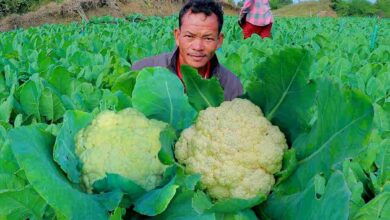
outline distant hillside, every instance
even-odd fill
[[[317,2],[304,2],[297,4],[293,4],[285,6],[279,9],[273,11],[273,14],[278,17],[311,17],[315,16],[326,17],[336,17],[337,15],[335,11],[329,6],[331,1],[327,0],[321,0]]]
[[[178,12],[183,4],[183,0],[64,0],[62,4],[53,2],[41,6],[34,11],[20,15],[11,15],[4,18],[0,19],[0,31],[6,31],[18,28],[26,28],[34,26],[39,26],[44,24],[61,23],[67,23],[77,21],[81,21],[82,18],[87,19],[96,16],[103,16],[124,17],[133,13],[139,13],[149,16],[153,15],[160,16],[170,15]],[[329,6],[329,0],[325,0],[318,2],[306,2],[293,5],[289,5],[277,10],[273,10],[273,14],[278,17],[295,16],[336,16],[336,14]],[[229,3],[229,0],[221,0],[224,7],[225,14],[230,15],[238,15],[240,8]]]
[[[183,4],[184,1],[180,0],[64,0],[63,3],[57,3],[53,2],[41,6],[34,11],[20,15],[10,15],[4,18],[0,19],[0,31],[6,31],[18,28],[27,28],[33,26],[38,26],[50,23],[67,23],[77,21],[81,21],[82,18],[87,19],[96,16],[103,16],[124,17],[133,13],[138,13],[150,16],[154,15],[161,16],[171,15],[178,12]],[[232,15],[237,15],[240,9],[235,6],[230,4],[226,0],[222,0],[225,14]]]

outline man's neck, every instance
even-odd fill
[[[206,65],[202,67],[197,69],[199,74],[202,76],[205,76],[208,70],[208,66],[206,63]]]

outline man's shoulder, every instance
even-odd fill
[[[219,80],[221,84],[224,89],[225,100],[231,100],[243,94],[243,87],[241,82],[237,76],[228,69],[222,65],[220,65],[219,76]]]
[[[135,71],[135,70],[139,70],[144,68],[147,67],[166,67],[169,65],[172,54],[172,53],[167,52],[169,53],[164,53],[154,56],[145,58],[139,61],[138,61],[132,65],[131,69]]]
[[[223,78],[233,84],[240,85],[241,85],[241,83],[239,79],[234,73],[224,66],[220,64],[220,74],[221,76],[219,77]]]

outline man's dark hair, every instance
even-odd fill
[[[218,22],[218,33],[220,33],[221,32],[224,20],[223,19],[223,10],[221,4],[217,2],[214,0],[189,0],[182,8],[180,11],[179,16],[179,29],[182,25],[182,17],[189,11],[196,14],[199,13],[203,13],[207,16],[209,16],[213,14],[213,13],[217,16]]]

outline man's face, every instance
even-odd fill
[[[221,45],[223,41],[223,34],[218,34],[218,19],[216,15],[212,13],[209,17],[202,13],[197,13],[195,14],[189,11],[182,17],[182,25],[180,29],[176,29],[174,32],[176,44],[179,48],[179,59],[182,64],[186,64],[199,70],[205,67],[209,60],[213,57],[215,52]]]

